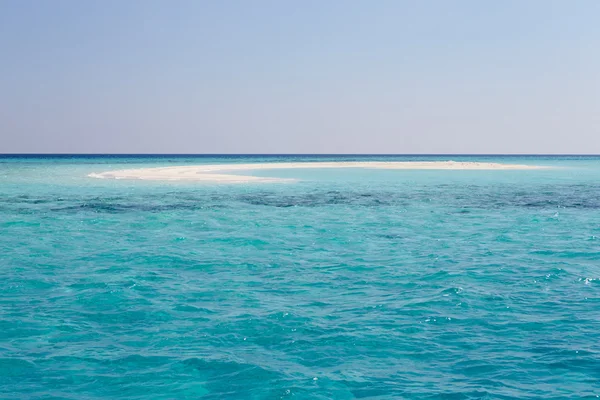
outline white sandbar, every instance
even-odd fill
[[[295,181],[294,179],[274,178],[229,174],[224,174],[219,172],[228,172],[277,169],[324,168],[361,168],[384,169],[455,170],[518,170],[541,169],[546,167],[526,165],[474,162],[436,161],[414,161],[391,162],[368,161],[364,162],[303,162],[281,163],[231,164],[180,166],[119,170],[90,174],[89,177],[104,179],[122,179],[168,181],[188,181],[234,183],[259,182],[286,182]]]
[[[157,181],[185,181],[208,182],[240,183],[249,182],[285,182],[294,181],[295,179],[274,178],[218,173],[223,172],[247,171],[273,169],[324,168],[362,168],[385,169],[419,169],[442,170],[514,170],[541,169],[546,167],[531,165],[508,164],[473,162],[441,161],[337,161],[333,162],[304,162],[282,163],[242,164],[224,164],[150,168],[128,169],[89,174],[91,178],[110,179],[137,179]]]

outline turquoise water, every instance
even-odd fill
[[[124,157],[0,158],[0,397],[48,399],[192,399],[565,399],[598,398],[600,388],[600,157],[361,157],[357,159],[459,159],[558,166],[547,170],[505,171],[262,170],[256,175],[299,178],[297,183],[227,185],[98,180],[86,177],[87,173],[135,167],[208,163],[298,160],[293,157]],[[306,157],[299,160],[323,160],[328,157]]]

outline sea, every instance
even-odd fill
[[[0,399],[596,399],[600,394],[600,156],[419,156],[69,155],[0,155]],[[240,184],[107,180],[88,178],[89,173],[132,168],[202,164],[335,161],[476,161],[550,166],[540,170],[429,170],[301,169],[237,171],[258,176],[295,178],[297,182]]]

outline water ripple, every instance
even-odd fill
[[[48,186],[44,181],[29,186],[26,194],[6,189],[0,195],[0,269],[3,285],[0,294],[0,395],[9,398],[60,398],[353,399],[357,398],[474,399],[565,399],[596,398],[600,393],[600,354],[596,346],[600,338],[600,241],[591,238],[600,237],[600,186],[593,182],[550,183],[527,177],[525,183],[487,180],[448,182],[446,174],[427,183],[384,181],[376,185],[361,181],[352,186],[320,182],[285,186],[189,187],[141,186],[132,188],[104,182],[90,187]]]

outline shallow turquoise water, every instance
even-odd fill
[[[597,398],[600,388],[600,157],[476,157],[471,160],[550,165],[561,168],[529,171],[444,171],[302,170],[260,171],[259,176],[299,177],[299,183],[226,185],[94,180],[85,175],[111,169],[203,163],[289,161],[290,157],[270,158],[115,157],[107,158],[0,158],[0,398],[139,399],[205,398],[210,399],[345,399],[365,398],[464,399],[564,399]],[[469,157],[376,157],[372,159],[470,159]]]

